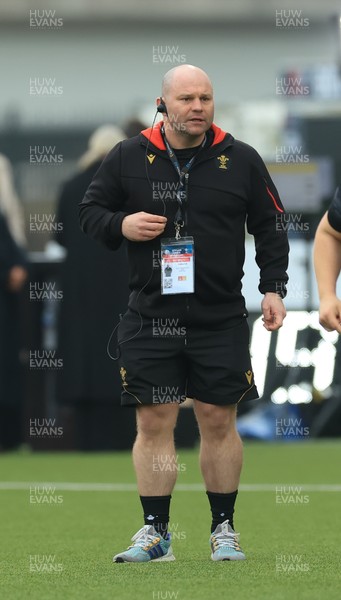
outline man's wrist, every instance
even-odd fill
[[[286,287],[287,281],[283,281],[279,280],[281,281],[273,281],[267,282],[263,284],[260,284],[259,289],[261,293],[265,296],[267,294],[275,294],[281,298],[282,299],[286,298],[287,291]]]
[[[269,295],[271,296],[275,296],[281,300],[283,300],[284,296],[279,292],[273,292],[269,291],[264,293],[264,298],[268,297]]]
[[[337,299],[336,289],[335,291],[331,290],[332,291],[325,292],[322,294],[320,294],[320,302],[333,300]]]

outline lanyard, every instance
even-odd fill
[[[176,196],[178,204],[178,209],[176,214],[174,223],[176,232],[176,240],[180,239],[180,228],[184,227],[185,219],[185,203],[187,202],[188,194],[188,173],[197,155],[205,145],[206,141],[206,134],[200,147],[196,153],[191,158],[181,169],[177,158],[165,135],[164,128],[162,127],[161,131],[168,155],[179,177],[179,187]]]

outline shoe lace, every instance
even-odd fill
[[[156,539],[155,535],[147,533],[146,529],[147,529],[148,525],[140,529],[132,538],[133,544],[129,546],[129,548],[140,547],[146,550],[157,542],[161,540],[158,536]]]
[[[213,543],[216,550],[222,547],[228,547],[236,550],[240,550],[239,543],[239,534],[225,531],[215,534],[214,533]]]

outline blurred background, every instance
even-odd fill
[[[311,260],[314,232],[341,179],[341,11],[339,1],[310,2],[254,0],[174,0],[170,4],[160,0],[100,0],[54,1],[0,0],[0,233],[0,449],[9,450],[25,445],[33,449],[71,449],[92,450],[131,448],[135,429],[133,411],[119,408],[120,385],[116,362],[115,328],[128,302],[127,269],[124,247],[112,254],[82,234],[78,225],[78,204],[105,154],[121,139],[135,135],[152,122],[164,72],[186,62],[207,70],[215,89],[216,123],[234,136],[254,146],[265,160],[287,210],[286,220],[278,225],[287,229],[291,247],[286,325],[275,335],[263,330],[260,314],[259,273],[254,261],[253,239],[248,238],[243,289],[250,315],[251,350],[258,389],[263,398],[240,407],[238,426],[243,437],[284,441],[341,435],[341,352],[338,334],[324,332],[318,322],[318,301]],[[196,444],[197,430],[189,403],[181,412],[177,434],[178,445],[189,446]]]

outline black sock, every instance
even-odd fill
[[[153,525],[156,531],[164,538],[166,538],[167,534],[169,518],[169,511],[171,495],[166,496],[140,496],[140,500],[143,508],[145,525]]]
[[[212,518],[211,533],[216,529],[217,525],[223,522],[228,519],[230,526],[234,529],[233,519],[234,507],[238,491],[237,489],[235,492],[229,493],[213,493],[208,491],[206,492],[209,500],[212,514]]]

